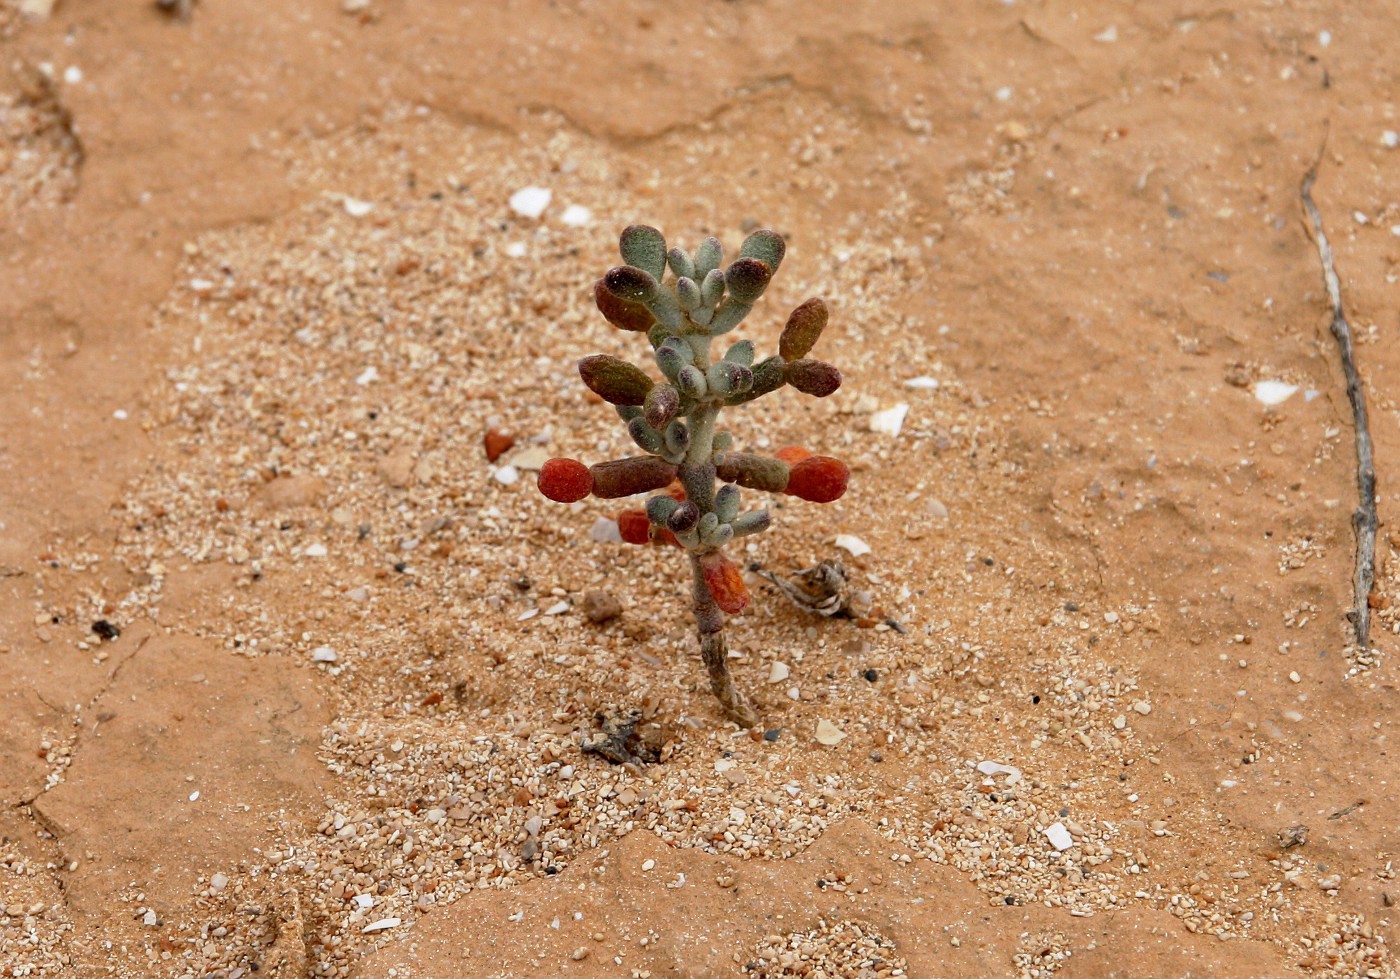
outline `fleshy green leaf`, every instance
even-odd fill
[[[723,246],[718,238],[712,236],[705,239],[696,249],[694,260],[695,270],[695,277],[702,279],[706,278],[710,272],[719,268],[723,261]]]
[[[614,405],[639,406],[644,404],[646,395],[654,385],[652,379],[638,367],[613,356],[600,354],[583,358],[578,364],[580,376],[588,387],[605,400]]]
[[[771,230],[761,229],[753,232],[744,240],[739,253],[741,257],[757,258],[768,266],[772,275],[776,273],[785,255],[786,245],[782,236]]]
[[[677,279],[675,286],[677,299],[680,307],[686,311],[696,310],[702,303],[700,287],[693,279],[684,276]]]
[[[656,384],[647,394],[643,407],[646,423],[659,432],[676,416],[680,406],[680,395],[676,388],[670,384]]]
[[[655,454],[659,453],[663,450],[664,442],[662,435],[642,417],[636,417],[628,423],[628,434],[640,448],[647,452]]]
[[[696,276],[695,264],[689,255],[683,250],[679,248],[671,248],[667,256],[668,264],[677,277],[687,277],[694,280]]]
[[[724,523],[728,523],[737,517],[741,501],[741,492],[738,486],[734,484],[726,484],[717,491],[715,498],[715,511],[720,521]]]
[[[728,348],[724,356],[723,360],[746,367],[750,367],[754,364],[755,348],[752,340],[745,339],[736,342]]]
[[[724,273],[718,269],[711,269],[703,278],[701,285],[702,304],[706,307],[714,307],[724,295]]]
[[[705,374],[693,365],[686,365],[680,369],[676,376],[675,383],[680,393],[686,397],[699,400],[705,397],[708,390]]]
[[[667,261],[665,238],[658,229],[640,224],[627,227],[621,234],[619,243],[621,256],[627,264],[646,271],[656,280],[662,279]]]

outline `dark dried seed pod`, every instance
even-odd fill
[[[622,258],[627,264],[648,272],[655,279],[659,280],[663,276],[667,260],[667,251],[664,237],[658,229],[648,226],[639,224],[626,227],[620,236],[619,245]]]
[[[614,405],[641,406],[645,401],[646,395],[654,385],[653,380],[638,367],[613,356],[600,354],[584,358],[577,363],[580,376],[588,387],[605,400]]]
[[[783,237],[772,230],[760,229],[750,234],[742,244],[739,253],[741,258],[755,258],[765,263],[770,268],[772,275],[776,273],[785,255],[786,246]]]
[[[592,495],[602,499],[613,499],[664,488],[670,484],[676,475],[676,467],[654,456],[637,456],[596,464],[589,468],[593,478]]]
[[[754,258],[739,258],[725,270],[725,286],[731,297],[738,303],[752,305],[764,292],[772,276],[772,268],[761,260]]]
[[[750,453],[728,452],[716,458],[716,471],[719,478],[728,483],[736,483],[740,486],[771,492],[782,492],[786,489],[789,478],[789,466],[782,460]]]
[[[685,501],[679,503],[668,515],[666,519],[666,526],[676,533],[683,533],[692,529],[696,526],[701,516],[699,508],[692,502]]]
[[[836,367],[814,359],[803,359],[787,363],[785,371],[785,378],[790,385],[803,393],[816,397],[826,397],[839,389],[842,380],[840,372]]]
[[[647,424],[659,432],[677,415],[680,405],[680,395],[676,388],[670,384],[656,384],[648,393],[644,402],[643,411]]]
[[[654,322],[654,318],[651,313],[644,305],[627,301],[618,297],[605,286],[604,280],[600,279],[595,283],[594,296],[596,306],[610,324],[617,328],[628,331],[643,332],[650,330]]]
[[[780,336],[779,353],[785,360],[792,361],[806,357],[816,343],[827,324],[829,314],[825,301],[818,296],[805,301],[792,311]]]

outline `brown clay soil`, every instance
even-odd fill
[[[496,3],[203,0],[184,21],[144,3],[2,0],[0,31],[0,976],[1396,976],[1400,787],[1394,735],[1400,564],[1386,521],[1400,477],[1400,112],[1400,10],[1385,3],[988,0],[976,2],[512,0]],[[844,388],[821,402],[787,389],[728,416],[739,446],[803,444],[851,462],[851,491],[829,507],[775,500],[775,528],[738,551],[778,576],[835,558],[890,621],[869,628],[800,611],[756,574],[752,607],[730,624],[734,671],[763,711],[763,729],[741,732],[716,711],[698,661],[679,554],[600,541],[617,506],[549,504],[532,485],[541,457],[625,455],[626,433],[572,371],[588,352],[638,356],[640,337],[607,328],[589,294],[631,222],[649,222],[685,246],[769,225],[789,239],[783,271],[741,331],[769,352],[788,308],[820,293],[834,312],[817,354],[843,367]],[[1371,649],[1352,643],[1354,429],[1299,184],[1321,151],[1315,196],[1333,242],[1376,436],[1380,516]],[[625,767],[581,748],[633,714],[660,760]],[[532,185],[552,192],[538,219],[511,210],[510,195]],[[593,591],[618,600],[618,618],[592,623]],[[492,464],[482,441],[493,427],[516,443]]]

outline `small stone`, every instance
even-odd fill
[[[342,0],[341,5],[341,9],[344,13],[351,14],[361,13],[369,9],[372,0]]]
[[[655,868],[655,860],[649,858],[642,863],[641,868],[643,872],[648,872]]]
[[[582,227],[588,225],[592,219],[592,213],[587,207],[576,204],[570,204],[565,209],[560,219],[563,224],[572,227]]]
[[[514,465],[506,465],[495,470],[492,477],[499,483],[506,486],[513,485],[519,481],[519,472]]]
[[[1006,785],[1015,785],[1023,778],[1022,773],[1018,768],[988,760],[979,763],[976,767],[979,772],[988,776],[1003,774],[1007,776]]]
[[[1075,843],[1068,829],[1061,822],[1055,822],[1043,831],[1045,835],[1057,851],[1064,851],[1073,847]]]
[[[587,958],[590,953],[590,949],[584,946],[580,946],[573,951],[570,958],[574,961],[581,961]]]
[[[370,202],[347,196],[343,198],[343,205],[346,213],[353,217],[363,217],[370,213],[373,209],[374,205]]]
[[[509,206],[514,213],[522,217],[533,219],[538,219],[548,206],[552,198],[552,191],[547,188],[529,186],[516,191],[509,199]]]
[[[312,658],[314,662],[333,663],[338,660],[338,655],[330,646],[321,646],[312,650]]]
[[[787,679],[790,675],[790,668],[787,664],[780,661],[775,661],[771,664],[768,678],[768,682],[773,683],[780,683]]]
[[[328,554],[328,548],[323,544],[318,542],[308,545],[302,552],[303,556],[314,558],[326,557]]]
[[[412,483],[415,463],[414,455],[411,450],[402,447],[394,450],[380,460],[377,466],[377,470],[382,479],[391,487],[400,489],[408,487]]]
[[[622,539],[618,523],[615,520],[599,517],[590,529],[589,535],[591,540],[598,543],[621,543]]]
[[[1133,704],[1132,709],[1136,712],[1142,715],[1147,715],[1151,713],[1152,708],[1150,703],[1145,701],[1138,701]]]
[[[515,438],[508,433],[496,428],[487,430],[483,438],[485,452],[489,462],[494,463],[508,450],[515,445]]]
[[[209,884],[210,890],[216,893],[222,892],[229,882],[229,878],[224,873],[215,873],[211,878]]]
[[[159,924],[159,920],[155,911],[148,909],[143,916],[143,924],[149,927],[155,927]]]
[[[816,728],[816,740],[821,744],[828,746],[834,746],[845,739],[847,735],[833,724],[825,719],[819,719]]]
[[[622,606],[619,600],[610,593],[599,590],[590,590],[584,594],[582,601],[583,610],[586,618],[594,624],[601,624],[617,618],[622,614]]]
[[[932,498],[925,501],[924,510],[927,515],[935,521],[940,522],[946,522],[949,518],[949,511],[945,504],[936,498]]]

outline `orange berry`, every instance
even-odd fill
[[[792,467],[786,493],[811,502],[828,503],[840,498],[846,490],[849,478],[849,469],[845,464],[835,458],[820,456],[809,456]]]
[[[617,516],[617,522],[620,534],[624,542],[635,544],[646,544],[650,542],[650,522],[645,511],[637,509],[630,509],[620,512]]]
[[[719,552],[711,552],[700,559],[703,576],[711,596],[720,609],[729,614],[739,614],[749,602],[749,595],[737,565]]]
[[[804,459],[812,456],[811,451],[799,446],[789,446],[781,449],[774,453],[775,458],[779,459],[793,466]]]

